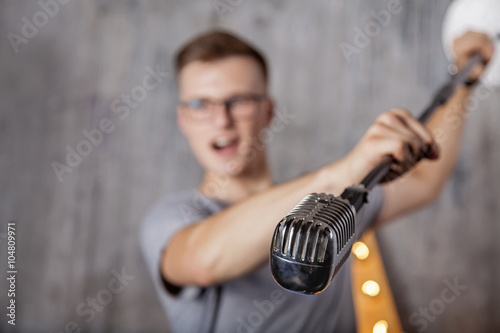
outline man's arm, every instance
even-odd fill
[[[267,261],[273,232],[278,222],[306,195],[312,192],[342,193],[343,189],[357,180],[339,176],[348,174],[345,168],[348,164],[341,160],[317,171],[253,195],[202,221],[187,227],[176,234],[169,243],[164,252],[161,268],[163,274],[169,282],[180,286],[192,284],[206,286],[225,281],[245,274]]]
[[[378,219],[373,226],[378,227],[395,218],[415,209],[425,205],[436,199],[453,169],[459,154],[461,140],[466,116],[468,100],[471,91],[470,87],[464,86],[459,88],[445,105],[438,109],[427,123],[427,128],[434,136],[439,145],[440,159],[433,161],[423,161],[407,174],[384,186],[385,200]],[[493,46],[488,37],[484,34],[469,32],[454,42],[455,53],[457,57],[457,65],[460,69],[466,64],[470,55],[474,52],[480,52],[486,61],[490,60],[493,53]],[[473,72],[471,79],[477,79],[484,70],[484,66],[479,66]],[[402,114],[403,119],[409,115]]]
[[[404,124],[397,122],[390,126],[384,124],[384,119],[393,119],[395,112],[406,112],[401,110],[384,113],[368,130],[367,133],[350,153],[340,160],[312,173],[286,183],[258,193],[233,205],[229,208],[185,228],[175,234],[165,248],[161,263],[161,270],[164,277],[171,283],[179,286],[192,284],[206,286],[215,284],[244,275],[268,261],[273,230],[279,221],[306,195],[313,192],[324,192],[340,195],[346,187],[360,182],[372,168],[379,164],[385,156],[390,155],[402,164],[412,164],[412,157],[406,154],[406,146],[414,146],[414,153],[419,154],[425,151],[427,146],[432,144],[432,135],[413,118],[413,125],[419,126],[420,133],[408,130]]]
[[[206,286],[223,282],[243,275],[257,268],[268,260],[272,235],[276,225],[287,212],[306,195],[312,192],[325,192],[339,195],[348,186],[359,183],[385,156],[390,155],[401,165],[414,165],[414,157],[419,155],[435,144],[430,132],[405,110],[393,110],[380,116],[352,151],[342,159],[310,174],[253,195],[221,212],[179,231],[165,248],[161,263],[161,271],[168,281],[179,286],[193,284]],[[398,205],[398,196],[389,194],[388,203],[384,205],[380,221],[396,216],[420,204],[428,195],[419,184],[410,180],[402,185],[398,185],[394,193],[407,196],[406,207]],[[453,149],[445,148],[451,156],[438,163],[444,174],[448,173],[453,164]],[[431,174],[425,171],[414,172],[403,179],[415,179]],[[456,130],[446,127],[450,137],[445,144],[454,145],[451,138]],[[431,121],[437,129],[440,125],[439,116],[435,116]],[[418,198],[414,198],[414,185],[420,187]],[[457,100],[461,98],[459,94],[452,97]],[[434,183],[434,179],[426,178],[426,181]],[[406,116],[406,121],[397,121]]]
[[[227,209],[183,229],[173,236],[163,253],[161,268],[163,276],[171,283],[179,286],[192,284],[206,286],[223,282],[243,275],[257,268],[268,260],[273,231],[279,221],[306,195],[313,192],[324,192],[340,195],[346,187],[360,182],[372,168],[379,164],[389,154],[402,164],[413,164],[413,158],[406,153],[408,146],[412,146],[415,154],[425,152],[427,146],[433,144],[431,134],[413,118],[411,124],[418,127],[418,131],[411,131],[402,123],[396,122],[389,126],[384,121],[394,118],[396,112],[406,112],[402,110],[394,110],[379,117],[352,151],[340,160],[312,173],[289,182],[258,193],[233,205]]]

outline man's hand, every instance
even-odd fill
[[[439,156],[439,149],[429,130],[425,127],[407,111],[403,109],[393,109],[380,115],[355,147],[346,158],[351,174],[351,179],[360,180],[379,164],[385,156],[391,156],[394,162],[387,176],[383,181],[388,181],[396,178],[410,169],[422,158],[437,159]]]
[[[469,31],[459,38],[454,41],[453,48],[456,58],[456,64],[459,69],[463,68],[473,54],[478,52],[485,59],[485,63],[479,65],[474,68],[469,81],[476,81],[485,69],[485,65],[490,61],[494,52],[494,47],[491,40],[487,34]]]
[[[432,136],[431,132],[407,111],[402,109],[394,109],[380,115],[347,158],[352,179],[359,181],[381,162],[384,156],[390,155],[394,160],[391,170],[383,180],[385,182],[395,179],[412,168],[421,158],[435,159],[439,158],[439,148]],[[454,41],[454,49],[457,67],[461,69],[469,60],[474,53],[480,53],[486,62],[473,69],[470,80],[477,80],[484,70],[486,64],[492,57],[494,50],[493,44],[487,34],[474,32],[468,32]]]
[[[428,163],[423,161],[416,166],[403,178],[398,179],[388,185],[384,186],[385,194],[384,204],[378,219],[374,224],[375,227],[381,226],[397,217],[427,204],[434,200],[439,194],[454,166],[458,157],[461,139],[465,121],[455,122],[449,120],[450,114],[463,120],[467,111],[467,100],[471,91],[470,87],[463,86],[458,88],[448,102],[436,111],[426,124],[426,133],[440,133],[439,152],[439,160]],[[475,52],[480,53],[486,62],[474,68],[469,81],[477,80],[484,70],[485,65],[491,58],[493,54],[493,44],[486,34],[474,32],[468,32],[454,41],[454,49],[457,67],[461,70]],[[422,140],[429,144],[429,138],[421,135]],[[434,158],[438,156],[432,153],[429,157]]]

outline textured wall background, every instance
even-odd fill
[[[212,27],[225,27],[247,38],[266,52],[272,68],[271,92],[280,107],[297,116],[280,132],[275,134],[271,143],[272,167],[276,181],[284,181],[332,161],[348,151],[380,112],[397,105],[418,112],[446,77],[448,64],[443,54],[440,39],[441,21],[449,1],[402,0],[402,11],[347,62],[339,46],[342,42],[354,45],[355,28],[364,29],[373,19],[369,11],[387,9],[388,0],[312,1],[185,1],[116,1],[104,0],[68,1],[44,21],[38,1],[0,0],[0,231],[2,271],[6,265],[6,222],[16,220],[18,235],[17,326],[6,325],[5,278],[0,279],[2,311],[1,332],[61,332],[71,320],[84,331],[119,332],[166,331],[166,323],[138,248],[138,227],[147,209],[159,196],[195,186],[202,174],[175,124],[176,89],[169,64],[177,47],[189,38]],[[427,328],[426,332],[498,332],[500,328],[500,225],[497,218],[500,214],[500,150],[496,144],[500,138],[499,92],[483,100],[469,118],[461,159],[443,194],[435,204],[378,232],[397,304],[407,332],[420,328],[408,322],[412,313],[440,298],[446,279],[468,286]],[[85,138],[81,131],[96,129],[105,117],[114,127],[88,154],[59,181],[50,163],[64,163],[68,145],[74,150]],[[81,303],[99,294],[122,268],[135,278],[100,311],[82,316],[75,312]],[[150,69],[164,71],[161,85],[151,91],[128,114],[112,112],[113,102],[137,90]],[[22,27],[35,20],[40,28],[24,28],[27,37],[15,53],[7,33],[23,34]]]

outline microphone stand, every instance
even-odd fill
[[[472,69],[478,64],[485,61],[480,54],[475,53],[463,69],[449,79],[447,83],[441,87],[427,107],[422,113],[418,119],[421,123],[425,123],[429,119],[436,109],[446,103],[453,94],[457,87],[463,84],[469,84],[468,78]],[[391,156],[387,156],[363,179],[359,185],[354,185],[346,189],[341,195],[341,197],[348,200],[355,208],[358,212],[368,200],[367,198],[369,191],[387,175],[394,160]]]

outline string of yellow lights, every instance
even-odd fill
[[[351,266],[352,274],[353,295],[358,333],[398,333],[403,331],[386,274],[381,255],[378,247],[374,230],[368,230],[359,241],[354,244],[351,251],[354,255],[353,262]]]

